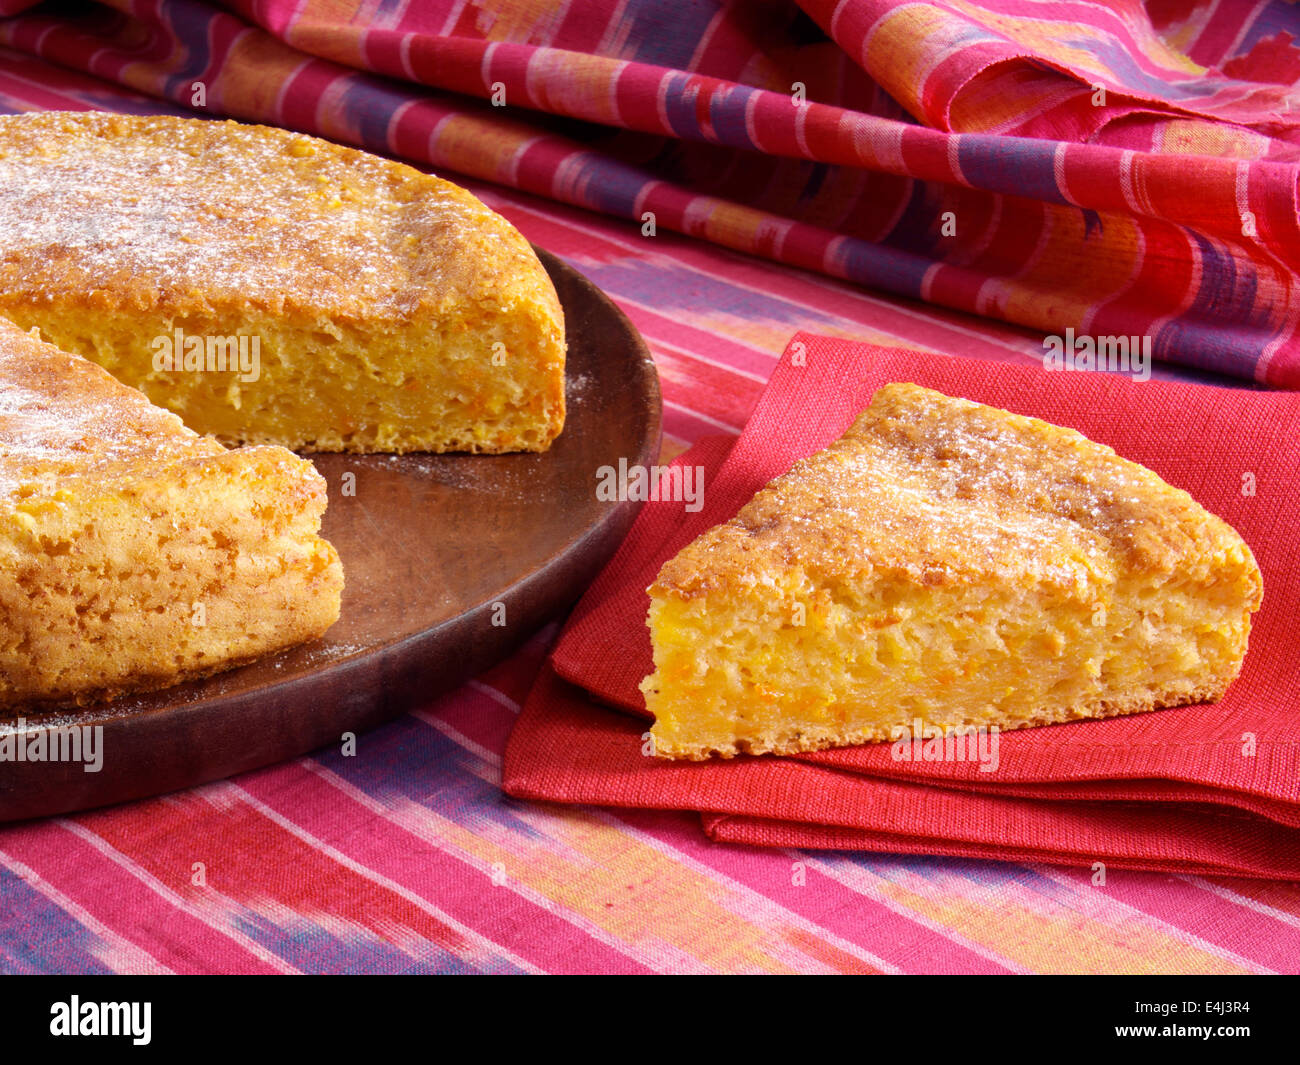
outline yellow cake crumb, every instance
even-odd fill
[[[0,118],[0,315],[98,363],[197,430],[231,444],[269,442],[301,451],[544,451],[564,426],[565,321],[553,285],[531,247],[512,225],[464,189],[405,165],[284,130],[232,122],[83,112],[41,112]],[[257,341],[257,371],[212,369],[228,340]],[[192,340],[206,348],[205,372],[156,356],[184,354]]]
[[[706,532],[664,565],[649,593],[655,672],[642,683],[657,755],[672,759],[805,751],[898,738],[898,729],[996,726],[1004,730],[1219,699],[1241,670],[1253,612],[1262,600],[1262,578],[1249,547],[1230,526],[1152,472],[1072,430],[904,383],[886,385],[844,436],[769,484],[730,521]]]

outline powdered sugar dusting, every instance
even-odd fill
[[[1206,517],[1181,490],[1166,485],[1158,476],[1076,432],[911,385],[894,384],[878,392],[871,406],[845,435],[771,483],[729,523],[708,533],[666,566],[660,583],[692,592],[710,572],[735,570],[741,584],[770,569],[755,562],[755,552],[766,552],[827,576],[867,570],[903,573],[923,584],[986,579],[990,573],[1044,580],[1077,590],[1099,575],[1109,580],[1119,564],[1169,565],[1174,557],[1161,547],[1161,536],[1188,536]],[[1162,535],[1151,533],[1155,523],[1162,523]]]
[[[143,394],[120,384],[98,366],[44,344],[0,319],[0,499],[18,492],[48,494],[75,475],[115,468],[119,474],[134,465],[160,462],[188,455],[215,454],[225,449],[187,429],[175,415],[152,405]]]
[[[291,299],[354,314],[404,313],[428,293],[431,278],[425,265],[430,236],[453,237],[468,216],[478,217],[473,202],[432,179],[373,156],[339,150],[310,137],[230,123],[90,114],[70,116],[53,113],[0,118],[0,276],[5,292],[37,299],[51,292],[98,294],[107,304],[135,299],[146,304],[200,298],[216,304],[226,300],[278,309]]]

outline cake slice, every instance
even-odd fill
[[[678,758],[797,752],[899,738],[903,730],[983,726],[1005,730],[1219,699],[1240,671],[1263,583],[1252,553],[1236,531],[1152,472],[1071,430],[905,383],[884,386],[844,436],[771,482],[730,521],[706,532],[664,565],[649,593],[655,672],[642,683],[657,755]]]
[[[221,121],[95,113],[48,112],[0,117],[0,314],[63,348],[94,360],[199,431],[229,443],[272,443],[303,451],[544,451],[563,427],[565,342],[562,312],[549,277],[529,245],[511,224],[462,188],[401,164],[286,130]]]
[[[0,322],[0,708],[75,705],[209,674],[320,635],[338,618],[343,575],[335,549],[317,535],[326,502],[326,485],[311,463],[279,447],[255,446],[233,451],[195,432],[102,369]]]

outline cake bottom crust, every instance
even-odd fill
[[[171,675],[148,678],[133,678],[118,684],[54,696],[24,694],[0,705],[0,721],[30,714],[45,714],[73,710],[121,699],[130,696],[138,696],[175,687],[187,682],[200,680],[245,666],[290,648],[286,647],[241,656],[198,668],[188,668]]]
[[[1012,719],[991,717],[982,721],[969,721],[948,726],[952,728],[996,728],[1001,732],[1081,720],[1094,720],[1200,703],[1214,703],[1220,701],[1238,674],[1213,678],[1190,692],[1184,689],[1145,693],[1126,698],[1108,698],[1082,704],[1040,709],[1023,718]],[[656,740],[655,753],[658,757],[677,760],[704,761],[718,757],[727,759],[742,755],[789,755],[835,748],[894,741],[896,723],[887,727],[875,726],[849,731],[792,724],[786,734],[761,740],[740,739],[729,745],[700,744],[666,749]],[[910,729],[913,722],[910,718],[904,725]],[[933,725],[922,718],[924,724]]]

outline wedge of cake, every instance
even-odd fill
[[[199,435],[100,368],[0,322],[0,707],[74,705],[205,675],[318,636],[338,618],[343,574],[334,548],[317,535],[326,502],[326,483],[310,463],[279,447],[257,446],[231,451],[212,438]]]
[[[96,113],[48,112],[0,117],[0,314],[67,350],[86,356],[181,417],[188,427],[229,443],[272,443],[303,451],[544,451],[564,425],[564,321],[553,285],[534,252],[512,225],[463,189],[404,165],[289,131],[230,122]]]
[[[655,672],[642,683],[657,755],[683,759],[808,750],[896,739],[902,729],[983,726],[1011,729],[1220,699],[1240,670],[1263,583],[1252,553],[1236,531],[1152,472],[1071,430],[905,383],[884,386],[844,436],[773,481],[730,521],[705,533],[664,565],[649,593]]]

